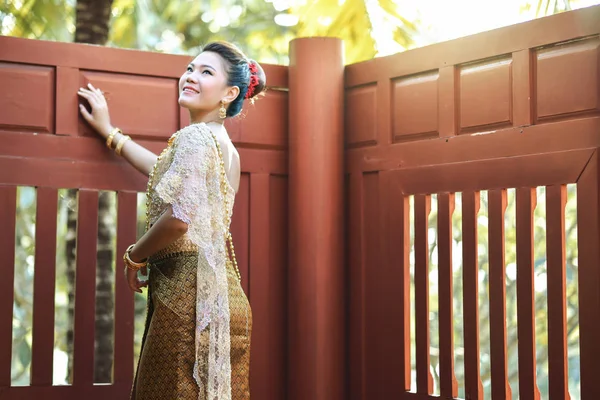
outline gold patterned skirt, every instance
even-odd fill
[[[149,264],[148,307],[140,357],[131,395],[132,400],[190,400],[207,399],[206,393],[200,393],[200,389],[193,377],[193,371],[195,351],[195,308],[198,253],[190,242],[184,239],[176,242],[151,258]],[[250,338],[252,326],[251,310],[246,296],[232,267],[228,265],[229,298],[230,310],[232,400],[246,400],[250,398],[249,387]],[[201,361],[199,374],[205,389],[208,374],[207,363]],[[210,331],[207,329],[202,332],[201,342],[206,351],[201,352],[208,357],[208,343]]]

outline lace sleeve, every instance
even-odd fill
[[[173,216],[194,228],[196,222],[202,222],[199,215],[202,211],[199,202],[210,190],[210,182],[207,182],[207,173],[216,169],[218,164],[217,155],[211,143],[206,141],[211,137],[191,132],[182,129],[177,136],[173,145],[173,154],[171,164],[161,177],[154,190],[164,203],[170,204],[173,210]]]
[[[187,234],[190,240],[197,245],[199,250],[197,276],[196,313],[196,361],[194,365],[194,377],[202,392],[206,392],[209,399],[231,400],[230,321],[226,262],[227,258],[225,236],[229,228],[226,224],[228,211],[225,206],[225,198],[221,190],[221,162],[212,131],[204,124],[194,124],[180,130],[173,143],[171,163],[156,185],[154,191],[163,202],[171,205],[174,217],[188,224]],[[205,329],[210,329],[207,387],[203,389],[198,366],[202,356],[201,351],[200,335]]]

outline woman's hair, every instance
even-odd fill
[[[266,76],[261,66],[255,61],[247,58],[240,49],[231,43],[223,42],[214,42],[206,45],[202,50],[204,52],[213,52],[219,54],[225,61],[228,78],[228,86],[239,86],[240,92],[236,99],[230,103],[227,112],[227,117],[232,117],[240,113],[245,99],[248,92],[251,80],[251,75],[255,75],[253,88],[251,88],[251,95],[247,97],[251,99],[255,97],[264,90],[266,82]]]

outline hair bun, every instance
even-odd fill
[[[248,64],[250,71],[250,76],[249,87],[248,92],[246,96],[247,99],[253,99],[262,92],[263,92],[266,86],[266,76],[264,71],[258,62],[253,59],[248,60]]]

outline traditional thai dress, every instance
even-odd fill
[[[158,159],[148,185],[147,210],[148,226],[152,226],[170,204],[174,217],[188,224],[188,232],[169,246],[150,257],[147,314],[140,358],[133,386],[131,398],[135,400],[197,400],[249,400],[249,368],[252,321],[250,305],[238,279],[238,273],[229,258],[226,243],[235,194],[226,177],[218,141],[208,126],[202,123],[191,125],[175,133]]]

